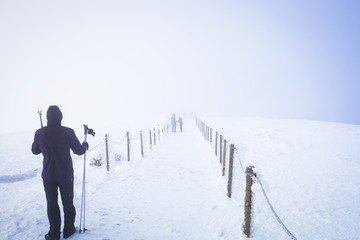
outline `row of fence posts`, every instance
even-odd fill
[[[243,231],[246,236],[250,238],[251,228],[251,218],[252,192],[251,188],[253,183],[253,180],[251,176],[253,173],[253,166],[249,166],[245,169],[248,174],[246,174],[245,203],[244,204],[244,227]],[[215,134],[215,156],[218,156],[221,167],[222,176],[225,176],[226,160],[226,152],[228,141],[224,138],[223,134],[216,131]],[[227,192],[227,196],[231,199],[232,191],[233,172],[234,152],[235,148],[234,144],[230,144],[229,162]],[[195,117],[196,125],[200,130],[204,137],[206,141],[209,141],[212,145],[213,135],[213,129],[208,126],[199,119],[200,118]]]
[[[156,146],[157,142],[157,136],[160,142],[161,136],[162,133],[165,136],[169,131],[169,124],[163,124],[158,129],[154,128],[149,130],[149,148],[153,150],[153,146]],[[105,134],[105,139],[106,159],[106,167],[107,171],[110,171],[109,160],[109,146],[108,148],[109,143],[108,138],[109,140],[108,134]],[[127,161],[130,161],[131,152],[130,147],[131,144],[130,131],[126,132],[127,144]],[[141,156],[144,157],[144,145],[143,136],[143,132],[141,129],[140,134],[140,146]]]

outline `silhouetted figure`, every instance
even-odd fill
[[[171,119],[172,131],[172,132],[176,132],[176,125],[177,123],[175,114],[173,114]]]
[[[182,125],[183,127],[183,121],[181,117],[179,115],[179,120],[178,120],[181,133],[182,131],[183,133]]]
[[[64,216],[63,238],[67,238],[75,232],[75,226],[74,226],[76,211],[73,202],[73,196],[74,180],[72,159],[70,153],[70,148],[76,155],[81,155],[85,153],[89,146],[86,142],[81,145],[73,129],[61,126],[61,121],[63,116],[60,110],[57,106],[50,106],[47,112],[47,126],[41,128],[36,131],[32,148],[32,153],[37,155],[43,153],[43,168],[42,172],[43,184],[46,196],[47,204],[47,213],[50,225],[49,233],[45,235],[45,239],[50,240],[56,240],[60,239],[60,230],[61,224],[60,211],[58,203],[58,189],[59,189],[63,206]]]

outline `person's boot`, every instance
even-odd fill
[[[60,240],[60,237],[53,237],[48,234],[45,235],[45,240]]]
[[[71,236],[76,232],[76,228],[72,228],[71,230],[65,230],[64,228],[63,236],[65,239],[69,238]]]

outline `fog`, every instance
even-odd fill
[[[39,127],[37,110],[42,109],[45,113],[49,105],[58,105],[63,112],[65,125],[75,127],[84,123],[107,126],[136,119],[165,118],[171,113],[196,112],[203,115],[220,116],[245,116],[304,119],[360,124],[359,92],[360,88],[359,70],[360,62],[360,5],[358,1],[154,1],[108,1],[0,1],[0,88],[1,133],[35,130]]]

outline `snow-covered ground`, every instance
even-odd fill
[[[233,197],[227,198],[227,168],[225,177],[221,176],[221,166],[214,150],[214,143],[205,141],[192,118],[185,119],[184,132],[162,134],[150,151],[148,130],[144,129],[145,158],[141,158],[138,132],[132,131],[131,162],[126,161],[126,144],[125,132],[109,132],[110,172],[106,172],[106,163],[99,167],[89,165],[92,158],[101,156],[105,160],[104,133],[99,133],[93,138],[89,138],[90,148],[96,147],[87,154],[86,219],[87,233],[73,235],[72,239],[147,239],[246,239],[242,232],[244,204],[245,176],[241,171],[239,160],[244,166],[253,165],[259,175],[274,209],[286,226],[297,239],[360,239],[360,178],[360,126],[324,122],[251,118],[204,118],[200,119],[216,131],[222,132],[229,143],[233,143],[237,149],[234,165]],[[0,135],[0,233],[1,239],[42,239],[48,228],[46,212],[46,202],[41,179],[42,157],[32,155],[30,149],[34,133]],[[259,183],[255,183],[252,188],[254,193],[253,206],[252,239],[291,239],[276,220],[263,195]],[[80,208],[83,157],[73,156],[75,172],[75,205],[79,215]],[[75,225],[79,225],[78,215]]]
[[[202,120],[216,131],[222,131],[226,139],[235,145],[238,150],[237,158],[245,165],[253,165],[259,174],[268,196],[277,213],[290,231],[299,239],[360,239],[360,180],[358,176],[360,172],[360,126],[336,123],[309,121],[250,118],[220,118]],[[255,239],[289,239],[271,213],[260,188],[259,184],[255,184],[252,189],[255,193],[254,204],[254,210],[253,235]],[[243,188],[234,188],[240,191],[235,198],[242,200],[243,196]]]

